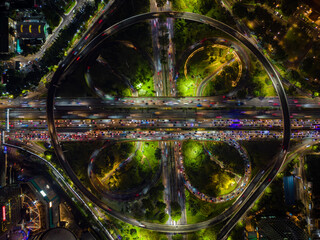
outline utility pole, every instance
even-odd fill
[[[7,170],[7,147],[2,145],[5,143],[5,134],[10,131],[10,122],[9,117],[10,111],[9,109],[10,108],[6,109],[6,126],[4,131],[2,128],[1,133],[1,141],[0,145],[2,152],[1,154],[0,152],[0,164],[1,168],[0,177],[0,183],[1,187],[2,187],[6,186]]]
[[[6,131],[9,132],[10,132],[10,120],[9,119],[10,109],[8,109],[10,108],[6,109]]]
[[[1,132],[1,142],[0,146],[2,151],[0,154],[0,170],[1,168],[0,177],[0,183],[1,187],[7,186],[6,185],[7,167],[7,147],[5,146],[3,146],[5,134],[5,132],[3,129]]]

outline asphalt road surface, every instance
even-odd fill
[[[106,30],[95,38],[75,56],[68,56],[60,65],[52,79],[51,85],[48,92],[47,105],[48,126],[50,135],[59,160],[69,176],[74,183],[88,198],[113,216],[119,219],[134,225],[154,230],[165,232],[186,232],[198,230],[221,221],[229,217],[248,196],[252,194],[248,201],[246,201],[243,207],[236,214],[241,214],[249,209],[250,205],[245,205],[250,201],[255,201],[259,195],[259,191],[263,191],[265,187],[258,188],[258,191],[253,191],[260,179],[264,174],[259,173],[260,178],[256,178],[257,182],[252,181],[248,186],[241,197],[235,202],[233,206],[220,215],[208,221],[195,224],[183,225],[165,225],[142,222],[128,218],[119,213],[113,211],[104,203],[84,187],[71,169],[67,161],[64,156],[57,137],[56,128],[54,122],[54,99],[57,89],[62,83],[64,76],[73,71],[78,67],[78,63],[84,60],[89,53],[97,50],[106,38],[119,31],[124,29],[132,24],[152,18],[156,18],[162,15],[173,18],[180,18],[204,23],[217,28],[237,39],[249,49],[258,59],[264,67],[272,81],[280,100],[282,111],[284,127],[283,146],[283,152],[277,157],[279,157],[272,169],[268,177],[271,177],[276,175],[282,163],[289,145],[290,135],[290,117],[288,103],[282,84],[277,73],[271,64],[259,50],[245,37],[237,31],[222,23],[207,17],[191,13],[165,12],[160,13],[149,13],[138,15],[122,21]],[[265,186],[263,184],[259,186]]]

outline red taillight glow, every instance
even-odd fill
[[[5,206],[2,206],[2,215],[3,221],[6,221],[6,211]]]

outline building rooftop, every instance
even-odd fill
[[[62,240],[60,239],[69,240],[76,240],[76,238],[72,232],[64,228],[53,228],[55,229],[51,229],[44,234],[41,239],[46,240]]]
[[[283,177],[284,190],[285,198],[285,202],[287,205],[291,205],[295,203],[295,180],[293,176],[287,176]]]
[[[53,228],[46,231],[38,234],[31,239],[38,240],[75,240],[77,239],[75,235],[69,230],[68,229],[59,227],[60,228]]]
[[[9,36],[8,21],[8,17],[4,16],[0,16],[0,23],[1,21],[0,28],[0,52],[8,52],[9,48]]]
[[[28,20],[30,21],[19,22],[16,27],[17,29],[18,38],[26,39],[30,39],[45,38],[45,23],[43,22],[38,21],[36,22],[32,21]]]
[[[268,239],[272,240],[277,239],[292,239],[307,240],[308,238],[305,232],[288,219],[286,219],[273,217],[273,218],[270,217],[265,219],[260,220],[258,224],[259,234],[260,239]]]

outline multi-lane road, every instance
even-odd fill
[[[221,230],[217,238],[217,239],[222,240],[228,239],[227,238],[228,234],[244,214],[252,205],[259,197],[264,191],[266,188],[272,181],[280,170],[284,162],[281,158],[284,156],[278,155],[277,158],[275,165],[271,168],[271,170],[259,185],[257,185],[255,191],[251,192],[247,199],[244,200],[244,204],[237,210],[235,214],[227,223]],[[292,149],[291,148],[291,152],[296,153],[302,152],[305,151],[306,147],[307,146],[311,144],[315,139],[305,139],[302,143],[296,146]],[[288,153],[283,152],[280,154],[285,154],[284,158],[286,159]]]
[[[113,108],[118,107],[122,108],[133,107],[147,108],[154,107],[175,107],[192,108],[197,107],[200,103],[200,107],[221,108],[240,106],[243,107],[279,107],[280,103],[279,99],[275,97],[239,99],[232,99],[225,96],[203,97],[138,97],[130,97],[118,98],[111,100],[106,100],[99,98],[62,98],[58,96],[55,99],[55,106],[76,109],[82,107],[87,107],[91,106],[96,108],[107,107]],[[18,101],[12,100],[0,100],[0,109],[9,108],[44,108],[46,105],[46,99],[19,99]],[[320,108],[320,98],[306,98],[288,98],[288,102],[290,109],[294,108],[301,109],[307,109]]]
[[[117,24],[106,30],[95,38],[73,58],[68,58],[63,62],[60,65],[53,77],[51,85],[48,92],[47,111],[48,109],[48,126],[53,145],[61,163],[74,182],[85,194],[90,199],[106,210],[112,215],[124,220],[124,217],[109,210],[107,206],[94,196],[86,189],[83,186],[71,170],[63,154],[62,150],[58,141],[56,128],[54,124],[54,106],[53,102],[55,97],[56,90],[61,84],[65,75],[76,69],[79,62],[83,61],[90,52],[97,51],[104,40],[116,32],[120,31],[133,24],[141,21],[158,17],[162,15],[170,18],[181,18],[194,21],[201,22],[220,29],[238,40],[248,48],[259,60],[265,68],[279,96],[281,108],[282,108],[284,132],[283,139],[283,154],[279,156],[279,160],[275,163],[281,165],[286,152],[289,146],[290,134],[290,115],[286,96],[280,80],[275,70],[268,60],[264,56],[251,42],[238,32],[224,24],[207,17],[189,13],[165,12],[160,13],[150,13],[138,15],[125,20]],[[193,225],[178,225],[174,226],[166,225],[161,225],[157,226],[150,223],[137,223],[136,221],[127,219],[126,221],[136,225],[146,227],[155,230],[169,232],[190,231],[206,227],[208,223],[201,223]],[[255,185],[250,184],[247,189],[249,190],[252,185],[252,190]],[[223,214],[216,218],[225,218]],[[276,174],[277,170],[272,173]],[[247,210],[247,208],[241,208],[243,209]]]
[[[274,98],[267,98],[261,99],[257,98],[240,100],[228,99],[221,97],[196,97],[178,98],[165,97],[161,98],[126,98],[114,100],[102,100],[94,98],[78,99],[56,99],[54,108],[56,119],[138,119],[184,119],[221,118],[241,118],[274,119],[281,118],[280,106],[278,99]],[[0,105],[3,109],[10,108],[10,119],[46,119],[46,112],[44,100],[29,100],[18,103],[4,103]],[[320,110],[320,106],[316,99],[294,98],[289,100],[289,104],[291,111],[290,119],[308,119],[317,118]],[[0,118],[5,119],[6,111],[1,111]]]
[[[236,212],[229,225],[228,232],[232,227],[234,222],[243,215],[279,171],[289,146],[290,132],[290,117],[288,101],[277,73],[266,57],[245,37],[237,31],[222,23],[207,17],[191,13],[171,12],[156,12],[138,15],[122,21],[112,26],[90,41],[83,41],[92,38],[90,33],[83,38],[75,49],[62,61],[53,77],[48,93],[47,108],[48,127],[50,136],[60,162],[69,176],[80,191],[96,204],[113,216],[131,224],[150,229],[165,232],[188,232],[198,230],[226,219]],[[126,118],[133,114],[138,118],[139,114],[146,119],[147,112],[154,108],[154,113],[147,118],[155,119],[157,115],[163,114],[167,119],[171,119],[180,113],[187,119],[211,118],[234,116],[234,113],[228,113],[229,109],[244,105],[247,108],[256,106],[260,107],[281,108],[282,118],[284,132],[266,133],[262,131],[252,133],[261,136],[279,137],[283,139],[283,145],[282,152],[270,167],[271,171],[268,175],[264,170],[258,173],[244,191],[240,198],[236,200],[232,207],[220,215],[205,222],[195,224],[165,225],[136,221],[112,210],[103,202],[86,189],[75,175],[69,165],[60,146],[55,121],[56,117],[60,118],[72,114],[79,118],[80,114],[88,113],[83,118],[103,114],[109,109],[114,111],[111,116],[115,116],[115,109],[119,109],[118,118]],[[95,99],[79,100],[56,99],[56,92],[65,77],[78,67],[80,62],[84,61],[90,53],[98,50],[103,42],[113,34],[129,26],[139,22],[160,17],[180,18],[210,25],[223,31],[239,41],[255,55],[265,68],[279,96],[279,102],[275,99],[256,99],[236,101],[230,100],[225,97],[207,98],[161,98],[157,99],[151,98],[128,98],[119,100],[105,101]],[[133,140],[140,139],[143,134],[147,139],[168,140],[181,140],[190,138],[199,139],[221,139],[221,137],[238,139],[244,136],[250,138],[250,132],[233,131],[221,133],[203,131],[187,132],[176,132],[176,133],[161,131],[157,133],[137,133],[133,131],[129,133],[120,133]],[[43,102],[29,102],[21,102],[23,108],[17,110],[21,112],[15,113],[15,107],[22,107],[16,102],[3,104],[3,108],[12,108],[11,117],[18,119],[18,115],[27,118],[26,114],[30,114],[30,119],[34,119],[36,112],[40,112],[37,119],[41,119]],[[95,138],[100,136],[118,139],[111,131],[100,131],[96,132],[75,134]],[[303,99],[298,99],[298,103],[294,102],[296,108],[301,108]],[[30,138],[37,137],[38,133],[30,133]],[[266,179],[257,188],[260,179]],[[49,137],[41,133],[43,140]],[[100,25],[100,19],[93,28]],[[70,139],[70,133],[66,133],[67,138]],[[24,107],[28,109],[29,113],[25,112]],[[194,108],[189,111],[184,110],[188,108]],[[174,109],[171,113],[165,112]],[[119,111],[124,108],[123,113]],[[313,107],[318,108],[317,104]]]

